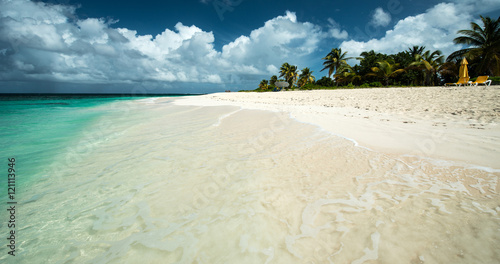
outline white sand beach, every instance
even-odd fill
[[[500,169],[500,86],[481,87],[428,87],[406,88],[356,89],[277,92],[271,93],[219,93],[181,99],[174,103],[181,105],[202,105],[206,106],[229,105],[250,109],[268,110],[288,113],[298,121],[317,125],[334,134],[354,140],[361,146],[390,153],[459,161],[471,164]]]
[[[265,93],[223,93],[180,98],[161,98],[118,102],[100,107],[108,112],[82,133],[82,141],[76,142],[42,175],[48,175],[26,187],[26,193],[38,193],[22,198],[23,215],[31,216],[29,225],[21,232],[26,239],[21,248],[23,255],[19,263],[53,263],[71,261],[79,263],[312,263],[498,263],[500,259],[500,188],[499,151],[499,87],[405,88]]]

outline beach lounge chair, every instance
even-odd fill
[[[458,82],[454,83],[446,83],[445,86],[455,85],[456,86],[467,85],[469,82],[470,77],[461,77]]]
[[[479,76],[476,81],[471,83],[471,85],[477,86],[478,84],[482,84],[489,86],[490,86],[492,81],[487,79],[490,77],[488,76]]]

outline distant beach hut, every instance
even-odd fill
[[[288,87],[289,85],[289,83],[287,82],[276,82],[275,85],[276,87],[280,88],[280,91],[284,90],[282,88]]]

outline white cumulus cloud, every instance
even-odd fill
[[[331,18],[328,18],[328,29],[329,37],[331,37],[337,39],[347,39],[348,37],[348,32],[340,29],[340,25],[335,21]]]
[[[386,12],[380,7],[379,7],[375,9],[371,22],[376,26],[380,26],[384,27],[388,25],[391,21],[391,15],[387,12]]]
[[[457,37],[456,32],[461,29],[469,28],[470,21],[474,19],[468,12],[464,13],[462,7],[453,3],[440,3],[429,9],[424,13],[414,16],[409,16],[397,22],[393,29],[386,31],[385,36],[379,39],[373,39],[366,41],[361,41],[351,40],[342,42],[340,46],[344,50],[349,51],[350,56],[358,56],[361,52],[373,50],[384,53],[391,54],[406,50],[414,45],[425,46],[429,49],[434,50],[441,50],[446,56],[462,47],[453,43],[453,39]]]
[[[450,2],[455,3],[460,6],[462,10],[466,10],[470,14],[482,14],[486,12],[493,12],[499,10],[500,10],[500,1],[498,0],[450,0]]]
[[[316,50],[324,35],[320,27],[311,23],[307,22],[302,23],[297,21],[295,13],[287,11],[285,16],[279,16],[266,22],[263,27],[253,30],[249,36],[242,36],[222,48],[222,58],[248,66],[250,62],[254,65],[264,66],[271,65],[281,65],[287,59],[294,59],[298,62],[301,57],[307,56]]]

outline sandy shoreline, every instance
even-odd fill
[[[388,103],[372,102],[379,112],[347,106],[325,107],[315,102],[322,101],[340,105],[336,100],[340,93],[366,103],[363,93],[384,91],[356,91],[299,92],[259,94],[231,93],[173,99],[169,97],[119,101],[88,109],[103,114],[79,133],[80,142],[73,142],[28,184],[22,185],[19,203],[24,216],[29,216],[29,222],[22,230],[19,263],[55,263],[59,262],[102,263],[337,263],[499,263],[499,219],[500,170],[490,171],[448,162],[397,156],[354,146],[352,142],[319,129],[318,124],[337,133],[344,128],[345,135],[357,140],[394,142],[393,147],[403,139],[406,131],[414,133],[406,136],[409,140],[433,128],[445,130],[448,142],[453,138],[477,144],[458,128],[478,138],[477,132],[495,133],[495,122],[484,122],[485,129],[471,129],[457,117],[442,118],[448,125],[437,127],[416,113],[403,117],[382,108],[392,106]],[[488,144],[483,143],[466,150],[495,157],[496,152],[487,150]],[[305,124],[291,119],[290,115],[316,125]],[[2,263],[11,258],[6,254],[0,257]],[[195,104],[186,106],[174,105],[172,99],[179,104]],[[417,123],[402,123],[410,119]],[[482,111],[481,104],[474,111]],[[390,131],[395,138],[386,135]]]
[[[247,109],[268,110],[288,113],[298,121],[316,125],[334,134],[354,140],[362,146],[389,154],[417,156],[457,161],[496,169],[500,168],[500,97],[500,86],[483,87],[448,87],[395,88],[280,92],[274,93],[220,93],[176,99],[175,104],[182,105],[217,106],[230,105]]]

